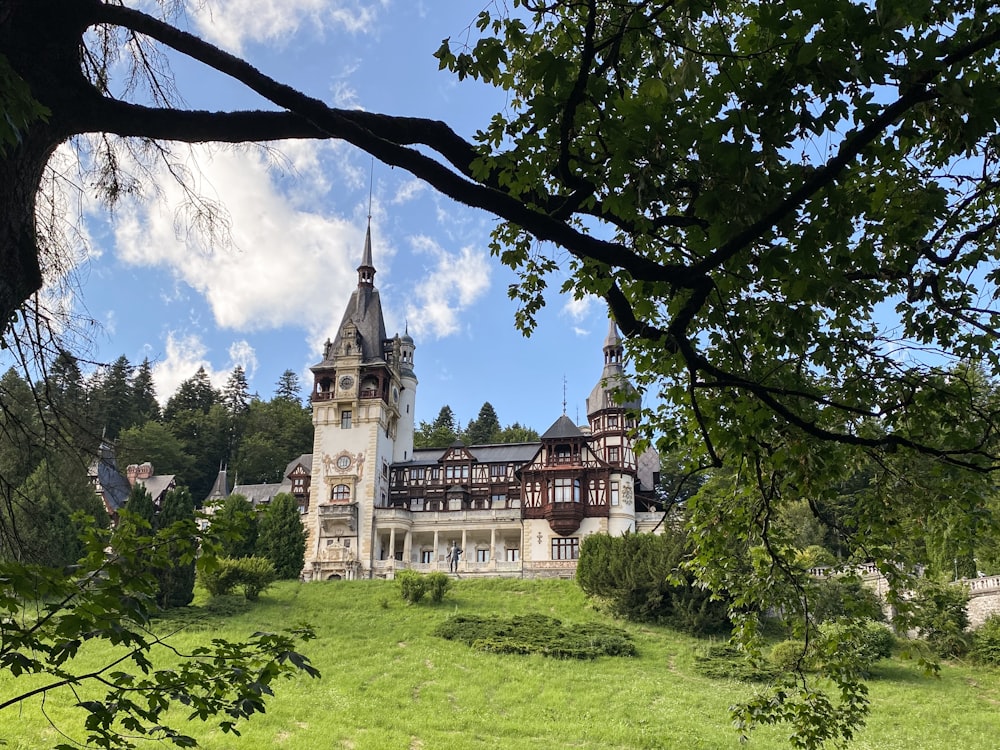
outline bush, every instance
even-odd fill
[[[260,557],[234,558],[221,557],[214,568],[201,574],[201,581],[212,597],[230,595],[238,586],[247,600],[256,600],[259,596],[277,577],[272,563],[268,560]]]
[[[971,655],[978,663],[995,667],[1000,665],[1000,615],[992,615],[973,633],[972,640]]]
[[[401,595],[403,599],[412,604],[416,604],[422,599],[427,589],[427,579],[418,572],[410,570],[403,570],[396,573],[395,578],[399,583]]]
[[[708,646],[700,653],[695,655],[695,668],[700,674],[713,679],[727,679],[745,682],[769,682],[779,677],[780,671],[772,664],[753,659],[734,646],[727,643]]]
[[[772,648],[769,657],[770,662],[783,672],[791,672],[799,670],[805,670],[809,668],[810,655],[807,650],[805,641],[790,639],[778,643]]]
[[[874,591],[864,586],[860,578],[855,575],[846,575],[826,578],[816,579],[814,587],[810,591],[811,617],[814,622],[820,623],[845,616],[882,622],[885,618],[881,600]]]
[[[451,586],[452,580],[449,576],[442,572],[431,572],[426,577],[426,586],[427,592],[432,603],[436,604],[440,603]]]
[[[580,586],[588,596],[607,601],[613,614],[633,620],[655,622],[694,634],[707,634],[725,631],[729,626],[726,603],[714,599],[709,591],[696,584],[692,575],[680,568],[686,554],[686,537],[680,532],[668,529],[662,534],[629,534],[613,537],[606,534],[594,534],[586,537],[581,545],[576,577]]]
[[[967,611],[968,591],[964,587],[928,579],[922,579],[917,582],[913,599],[903,620],[906,626],[917,630],[919,636],[927,641],[932,650],[940,657],[961,656],[968,651],[970,638],[965,631],[969,624]]]
[[[847,665],[867,675],[877,661],[890,657],[896,644],[896,639],[890,628],[885,624],[869,620],[855,620],[841,619],[824,623],[820,627],[820,636],[817,648],[817,658],[827,664],[835,663]]]
[[[447,639],[463,642],[476,650],[507,654],[539,654],[555,658],[592,659],[601,656],[634,656],[636,650],[630,636],[622,629],[598,623],[564,625],[557,619],[539,614],[533,614],[503,619],[468,616],[457,616],[444,621],[435,629],[434,634]]]

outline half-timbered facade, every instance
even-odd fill
[[[618,534],[655,527],[658,520],[654,491],[659,464],[654,453],[637,457],[628,436],[639,401],[623,372],[621,340],[612,322],[604,346],[604,369],[587,402],[588,425],[577,426],[563,412],[536,443],[413,449],[415,395],[414,342],[408,334],[387,337],[374,275],[369,226],[356,290],[352,295],[334,340],[326,342],[323,361],[313,367],[312,405],[315,436],[303,521],[307,527],[306,580],[390,576],[403,567],[421,571],[448,570],[448,550],[461,548],[458,574],[501,576],[572,576],[583,537],[595,532]]]

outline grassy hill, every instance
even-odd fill
[[[305,649],[324,677],[280,683],[265,715],[241,725],[242,737],[227,736],[209,726],[188,726],[205,748],[282,748],[286,750],[340,748],[361,750],[501,748],[532,750],[555,748],[636,748],[719,749],[740,747],[726,709],[754,688],[703,677],[694,669],[694,655],[702,642],[656,627],[623,624],[634,637],[640,655],[634,658],[604,658],[585,662],[481,653],[431,634],[437,624],[452,614],[549,614],[569,623],[612,621],[590,607],[573,581],[460,580],[441,605],[406,605],[393,583],[380,581],[279,584],[252,606],[234,598],[212,606],[193,607],[161,623],[166,629],[190,623],[173,641],[184,650],[211,636],[238,638],[256,630],[277,629],[304,621],[313,624],[319,637]],[[913,663],[894,660],[881,663],[870,686],[874,707],[871,721],[851,747],[868,750],[959,748],[966,750],[995,750],[1000,736],[1000,674],[963,665],[946,665],[940,679],[925,678]],[[4,750],[37,750],[65,741],[46,721],[39,702],[0,713],[0,741]],[[82,737],[69,695],[49,696],[43,711],[72,736]],[[768,750],[788,747],[781,727],[754,733],[748,747]],[[15,689],[9,675],[0,675],[0,697]]]

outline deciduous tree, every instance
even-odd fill
[[[981,362],[995,374],[1000,162],[1000,9],[996,0],[921,3],[793,0],[779,4],[714,0],[703,4],[593,0],[489,6],[460,46],[446,40],[437,52],[441,65],[461,78],[474,77],[507,91],[509,105],[466,141],[442,122],[328,107],[157,17],[109,0],[3,0],[0,5],[1,141],[0,227],[0,320],[7,322],[41,284],[39,188],[52,151],[72,136],[96,132],[97,183],[109,201],[128,189],[130,177],[116,168],[114,137],[185,142],[339,138],[421,178],[447,196],[500,217],[492,251],[521,276],[512,289],[518,326],[530,331],[553,270],[568,270],[565,291],[605,298],[623,335],[641,386],[656,389],[668,406],[643,420],[669,444],[685,442],[693,463],[727,467],[734,484],[730,493],[700,493],[688,506],[698,541],[693,563],[708,584],[733,592],[738,608],[798,591],[786,551],[769,538],[771,514],[790,498],[829,501],[838,482],[864,464],[909,452],[935,464],[981,473],[996,468],[996,412],[948,370],[958,360]],[[110,83],[121,52],[132,52],[132,72],[154,73],[156,44],[214,68],[266,98],[269,112],[197,112],[118,98]],[[816,694],[804,689],[762,698],[739,721],[791,719],[797,741],[812,746],[830,737],[850,736],[864,713],[858,699],[823,717]],[[850,520],[873,537],[870,552],[883,560],[892,549],[882,507],[851,507]],[[749,565],[727,566],[737,538]],[[939,422],[941,402],[954,405],[947,424]],[[856,699],[852,676],[839,687]]]

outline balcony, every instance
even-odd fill
[[[576,502],[569,503],[552,503],[544,506],[544,516],[553,531],[562,536],[568,536],[578,529],[584,516],[584,507],[582,503]]]
[[[345,527],[350,531],[357,531],[357,504],[351,503],[349,504],[319,504],[318,509],[319,520],[325,533],[332,533],[335,526]]]

